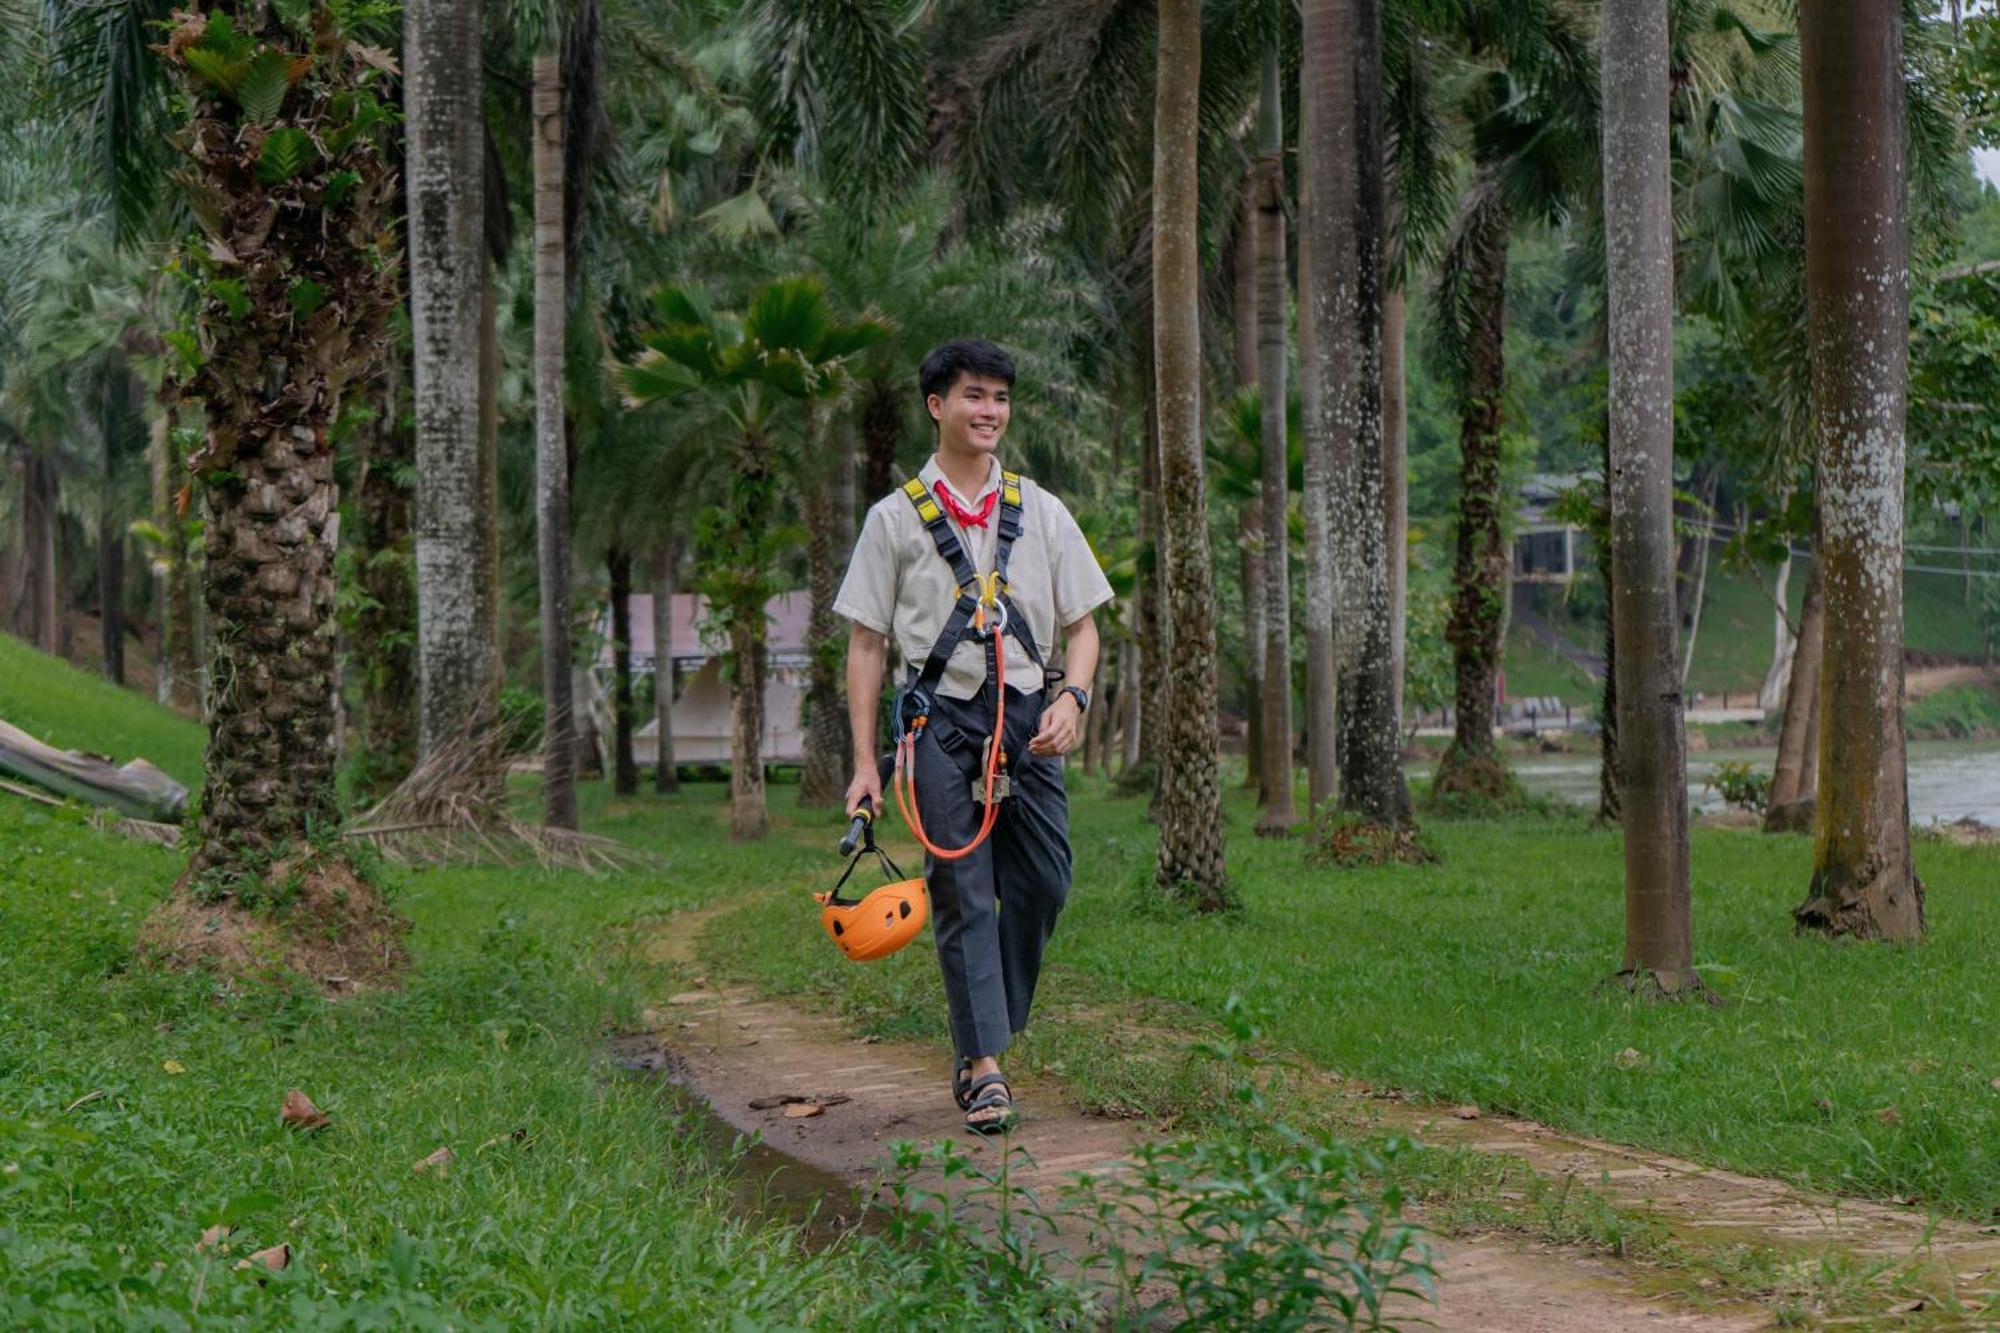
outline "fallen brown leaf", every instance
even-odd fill
[[[1833,1104],[1828,1098],[1822,1097],[1815,1100],[1814,1104],[1816,1108],[1824,1114],[1832,1115],[1834,1109]]]
[[[200,1253],[217,1247],[231,1234],[234,1228],[223,1224],[215,1224],[205,1229],[195,1246],[196,1252]]]
[[[1474,1120],[1480,1118],[1481,1112],[1477,1106],[1469,1104],[1463,1104],[1453,1108],[1452,1113],[1455,1117],[1464,1120]]]
[[[825,1105],[814,1102],[802,1102],[786,1106],[784,1113],[785,1118],[809,1118],[823,1115],[826,1109]]]
[[[414,1163],[412,1168],[413,1172],[422,1173],[434,1171],[440,1175],[445,1174],[454,1157],[448,1146],[440,1146],[430,1154]]]
[[[1637,1068],[1645,1063],[1645,1056],[1635,1048],[1627,1047],[1620,1051],[1614,1058],[1614,1063],[1618,1068],[1625,1069]]]
[[[1995,1077],[1990,1082],[1990,1087],[1995,1091],[2000,1092],[2000,1077]]]
[[[780,1094],[753,1099],[748,1103],[749,1109],[766,1110],[803,1104],[816,1104],[824,1108],[847,1103],[852,1099],[844,1093],[810,1095],[796,1094]]]
[[[388,51],[381,48],[354,43],[350,43],[349,48],[356,56],[369,65],[392,77],[398,77],[400,73],[396,60]]]
[[[326,1127],[330,1122],[330,1118],[318,1108],[301,1090],[294,1088],[286,1092],[281,1113],[281,1123],[288,1127],[305,1131],[312,1131]]]
[[[288,1243],[282,1243],[257,1251],[238,1261],[234,1268],[241,1270],[260,1265],[271,1272],[281,1271],[290,1265],[292,1254],[292,1250]]]
[[[1899,1123],[1902,1117],[1895,1106],[1887,1106],[1876,1111],[1875,1116],[1880,1122],[1886,1125],[1894,1125]]]

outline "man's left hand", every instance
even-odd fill
[[[1078,741],[1081,710],[1074,696],[1064,692],[1042,712],[1038,730],[1029,745],[1030,754],[1062,756],[1073,749]]]

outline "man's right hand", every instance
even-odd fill
[[[883,807],[883,797],[880,775],[873,760],[858,766],[846,794],[845,808],[850,817],[860,810],[864,799],[871,802],[871,812],[879,816]]]

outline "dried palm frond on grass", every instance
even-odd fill
[[[506,782],[512,749],[512,728],[495,720],[436,746],[395,790],[351,825],[342,836],[372,842],[387,858],[407,865],[473,861],[513,865],[530,859],[544,868],[590,872],[627,868],[645,863],[644,854],[613,839],[525,822],[514,817],[507,807]],[[489,708],[482,715],[497,718]]]

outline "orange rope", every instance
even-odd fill
[[[928,718],[919,717],[898,741],[895,766],[891,776],[891,788],[903,819],[922,846],[932,855],[942,860],[957,860],[968,856],[986,840],[996,823],[998,807],[994,799],[994,785],[1003,748],[1005,705],[1004,663],[1005,642],[996,636],[993,681],[996,697],[996,715],[984,776],[985,807],[979,830],[970,842],[956,850],[939,847],[927,837],[917,806],[914,776],[916,742]],[[982,605],[975,614],[975,628],[985,627],[985,609]]]

